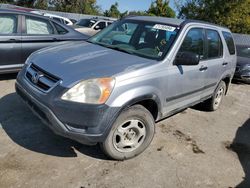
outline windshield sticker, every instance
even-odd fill
[[[171,31],[171,32],[175,30],[177,28],[175,27],[174,27],[166,25],[156,24],[157,25],[153,25],[155,26],[152,28],[160,30]]]
[[[159,52],[158,55],[159,57],[162,56],[163,52]]]

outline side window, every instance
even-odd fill
[[[4,14],[0,14],[0,34],[12,34],[17,33],[17,24],[18,20],[17,15]]]
[[[65,25],[70,24],[70,22],[66,20],[64,20],[64,24],[67,24]]]
[[[30,17],[26,17],[26,33],[28,34],[32,34],[45,35],[54,34],[54,31],[52,26],[49,21],[37,18]]]
[[[54,24],[54,25],[58,33],[58,34],[62,35],[68,33],[68,31],[59,25],[55,23]]]
[[[55,17],[52,17],[52,19],[58,21],[59,23],[63,23],[64,24],[63,20],[59,18]]]
[[[207,48],[208,52],[207,57],[208,59],[213,58],[218,58],[222,56],[223,54],[223,46],[221,40],[221,39],[218,32],[214,30],[209,30],[211,29],[207,30],[206,29],[206,33],[208,44]]]
[[[99,22],[95,27],[97,28],[98,25],[100,27],[98,29],[102,30],[103,29],[106,27],[106,23],[104,22]]]
[[[203,59],[204,55],[204,40],[203,29],[201,28],[192,28],[194,29],[190,29],[185,38],[179,50],[179,52],[191,52],[196,54],[200,56],[200,59]]]
[[[231,34],[232,33],[226,32],[222,32],[223,36],[225,40],[230,54],[233,55],[235,54],[235,46],[233,38]]]

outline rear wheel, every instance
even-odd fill
[[[123,111],[119,116],[115,122],[108,136],[105,141],[101,143],[101,147],[106,154],[113,159],[119,160],[123,160],[132,158],[138,155],[144,151],[148,146],[151,142],[153,138],[155,130],[155,123],[153,118],[151,114],[147,109],[140,105],[135,105]]]
[[[213,98],[211,98],[206,101],[205,102],[205,108],[209,110],[210,111],[216,111],[219,107],[221,103],[226,92],[226,85],[224,81],[221,81],[217,87],[212,97]]]

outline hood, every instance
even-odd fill
[[[62,45],[44,49],[39,51],[33,55],[30,61],[41,68],[49,73],[58,77],[63,80],[62,85],[66,87],[80,80],[84,80],[93,78],[110,77],[123,73],[132,71],[154,64],[156,61],[121,52],[86,42],[72,42],[70,43],[66,43]]]
[[[237,56],[237,65],[240,66],[244,66],[248,64],[250,65],[250,58]]]

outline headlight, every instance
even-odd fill
[[[102,104],[106,102],[110,95],[112,91],[115,84],[115,80],[112,78],[97,78],[99,79],[94,79],[83,81],[77,84],[67,91],[61,98],[64,100],[77,102],[81,103],[96,104]]]

